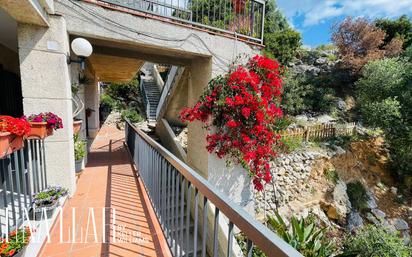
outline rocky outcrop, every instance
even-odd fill
[[[307,148],[300,151],[281,155],[270,165],[273,178],[271,183],[265,185],[265,193],[257,193],[255,197],[255,205],[260,216],[260,220],[264,219],[263,214],[270,215],[277,211],[286,219],[292,216],[305,217],[309,215],[315,215],[320,225],[334,227],[341,231],[353,231],[367,224],[373,224],[377,226],[382,226],[392,231],[397,231],[403,236],[405,243],[409,243],[412,217],[412,209],[404,205],[394,202],[399,193],[396,187],[390,186],[386,188],[383,184],[391,185],[393,182],[384,169],[387,158],[385,152],[381,148],[382,142],[377,138],[370,141],[363,141],[351,143],[348,150],[338,146],[326,144],[321,148]],[[361,213],[353,208],[347,193],[347,184],[358,180],[367,188],[368,200],[365,208]]]

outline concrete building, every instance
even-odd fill
[[[251,204],[252,193],[248,176],[239,168],[228,170],[223,161],[208,153],[205,147],[205,132],[200,123],[189,124],[187,153],[183,153],[172,144],[168,122],[176,122],[177,115],[182,107],[194,105],[210,79],[227,71],[229,65],[238,55],[249,56],[259,52],[262,46],[262,36],[264,2],[254,1],[250,11],[243,10],[243,15],[249,19],[248,33],[236,32],[235,21],[227,21],[223,17],[223,28],[201,23],[204,19],[196,17],[199,13],[189,9],[189,2],[180,0],[172,6],[142,1],[56,0],[0,0],[0,79],[0,92],[12,90],[14,108],[7,107],[6,101],[0,101],[0,114],[5,115],[25,115],[49,111],[63,117],[64,129],[56,131],[55,135],[46,139],[45,146],[48,184],[61,185],[69,189],[71,196],[76,192],[76,185],[72,122],[74,118],[82,119],[87,126],[82,127],[81,136],[92,142],[100,130],[99,110],[100,82],[126,82],[132,79],[145,62],[170,64],[178,67],[172,82],[165,81],[164,88],[173,88],[165,102],[165,107],[159,109],[157,120],[157,132],[167,148],[236,203],[253,213]],[[78,37],[87,39],[93,47],[93,53],[85,61],[85,69],[75,61],[79,59],[69,44]],[[78,114],[74,112],[77,106],[73,104],[72,86],[78,87],[79,91],[77,95],[85,105]],[[13,76],[13,89],[7,88],[11,84],[2,83],[2,77]],[[235,19],[240,19],[241,14],[237,13]]]

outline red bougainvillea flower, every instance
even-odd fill
[[[206,128],[213,127],[206,139],[207,143],[206,149],[211,153],[216,153],[219,158],[230,158],[245,168],[252,177],[252,181],[256,190],[263,190],[264,184],[270,182],[272,177],[268,163],[276,157],[276,149],[280,142],[280,137],[273,128],[276,121],[284,115],[279,107],[281,98],[282,82],[280,76],[280,66],[276,61],[260,55],[256,55],[248,61],[247,65],[239,65],[230,70],[227,74],[213,78],[199,100],[193,108],[184,108],[181,112],[180,117],[183,122],[202,121]]]

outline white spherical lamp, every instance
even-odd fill
[[[93,50],[92,46],[89,41],[83,38],[77,38],[72,41],[71,46],[72,49],[75,54],[80,57],[88,57],[92,54]]]

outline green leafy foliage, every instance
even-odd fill
[[[113,106],[118,106],[118,108],[123,109],[127,109],[127,108],[131,102],[138,102],[140,97],[139,88],[139,82],[137,76],[128,83],[110,83],[104,90],[105,94],[111,98],[112,100],[108,99],[104,99],[107,100],[109,104],[114,102],[115,100],[115,105]]]
[[[126,109],[128,110],[123,110],[121,113],[121,117],[122,121],[125,121],[127,119],[133,123],[137,123],[142,121],[144,120],[143,118],[136,110],[132,109]]]
[[[74,135],[74,150],[75,160],[77,161],[81,160],[85,157],[87,152],[86,147],[86,141],[80,139],[78,134]]]
[[[241,233],[234,236],[241,249],[245,257],[246,255],[247,257],[247,237],[243,234]],[[252,252],[252,257],[267,257],[267,255],[261,250],[258,247],[254,246]]]
[[[324,234],[324,229],[318,229],[313,221],[308,223],[305,219],[298,219],[292,216],[290,227],[288,227],[282,218],[277,212],[275,215],[268,218],[268,223],[280,237],[297,250],[305,257],[323,257],[329,256],[333,253],[334,249],[334,245],[333,241],[326,238]]]
[[[399,236],[398,234],[392,233],[388,231],[381,227],[377,227],[369,225],[362,228],[354,235],[348,235],[344,242],[344,247],[343,254],[338,256],[365,257],[363,256],[384,257],[411,257],[412,249],[404,244],[403,240]]]
[[[300,46],[302,45],[301,41],[301,37],[300,33],[292,29],[284,15],[280,11],[277,7],[275,0],[267,0],[265,8],[264,40],[265,47],[264,52],[268,57],[277,59],[280,63],[286,65],[292,60]]]
[[[357,181],[355,182],[351,182],[347,184],[347,192],[348,196],[353,208],[359,211],[361,211],[367,208],[367,202],[370,198],[364,186],[361,182]]]
[[[357,98],[362,116],[366,124],[370,126],[383,129],[389,147],[391,160],[390,164],[396,178],[402,181],[408,181],[407,177],[412,177],[412,89],[411,85],[412,81],[412,64],[406,60],[397,58],[389,58],[371,62],[366,65],[363,70],[361,79],[356,83],[357,91]]]
[[[380,28],[386,33],[384,41],[387,45],[392,39],[400,37],[404,40],[403,49],[405,49],[412,45],[412,22],[410,18],[406,15],[402,15],[397,19],[391,19],[385,18],[376,20],[375,23],[376,27]]]
[[[289,153],[297,150],[301,148],[302,146],[303,138],[301,137],[286,136],[282,136],[280,140],[281,144],[281,149],[283,152],[287,152]]]
[[[339,177],[337,171],[334,169],[329,169],[325,171],[324,174],[327,180],[333,183],[333,184],[337,184],[338,180],[339,182]]]
[[[300,33],[291,29],[287,29],[279,31],[271,33],[265,34],[264,38],[265,46],[264,54],[271,58],[275,58],[281,63],[285,65],[292,61],[295,56],[297,50],[301,45],[301,37]]]
[[[297,74],[291,71],[285,73],[283,88],[281,107],[287,114],[293,115],[297,115],[303,112],[308,111],[321,112],[328,113],[332,111],[334,106],[335,94],[336,94],[333,88],[325,87],[323,82],[317,78],[303,74]]]

